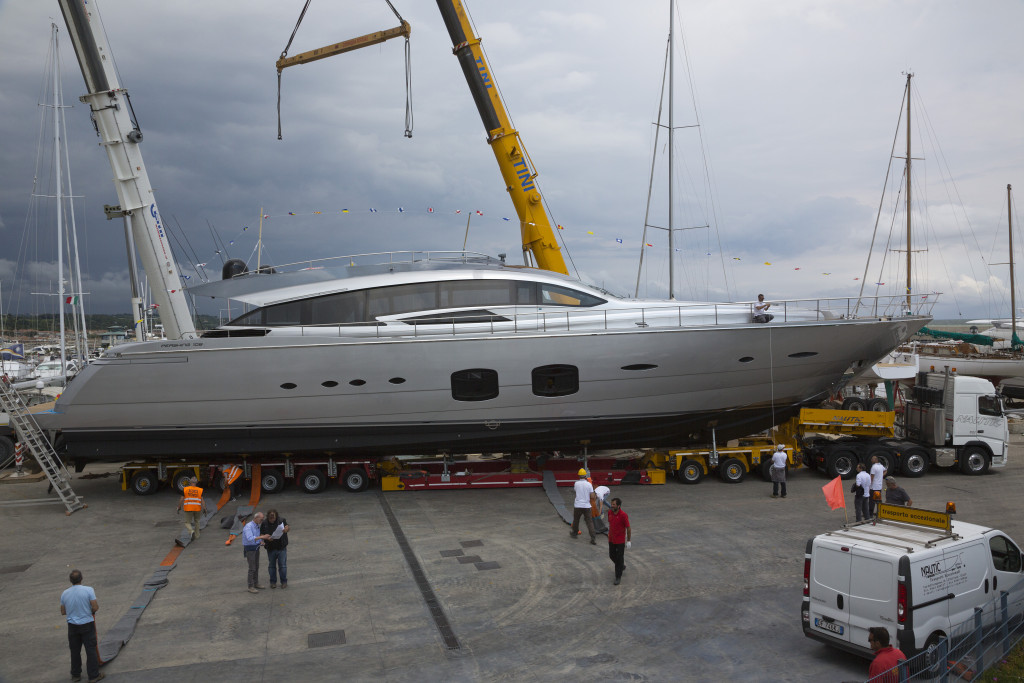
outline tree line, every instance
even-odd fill
[[[2,317],[4,333],[10,337],[26,336],[30,338],[42,333],[60,333],[59,314],[24,315],[20,314],[4,314]],[[120,314],[87,314],[85,318],[87,328],[90,333],[101,333],[112,327],[134,329],[134,320],[132,315],[128,313]],[[219,324],[216,316],[201,314],[194,317],[197,329],[213,329]],[[73,328],[73,322],[66,319],[65,328]],[[159,316],[154,316],[153,321],[159,324]]]

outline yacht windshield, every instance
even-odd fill
[[[378,318],[410,313],[459,308],[480,308],[500,306],[535,306],[590,307],[606,303],[605,299],[566,286],[514,280],[473,279],[396,285],[327,295],[262,307],[249,312],[231,321],[227,326],[284,326],[307,325],[374,324]]]

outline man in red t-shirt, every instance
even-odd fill
[[[869,668],[869,678],[875,683],[896,683],[899,679],[897,670],[898,662],[907,659],[902,651],[890,646],[890,635],[886,627],[869,627],[868,645],[876,654]]]
[[[609,556],[615,567],[615,577],[613,583],[617,586],[620,582],[622,573],[625,567],[624,560],[624,553],[626,549],[631,547],[631,529],[628,515],[621,508],[621,499],[613,498],[610,502],[608,517]]]

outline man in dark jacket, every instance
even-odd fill
[[[271,536],[265,542],[268,558],[270,582],[271,589],[275,589],[277,585],[278,571],[280,574],[281,589],[287,588],[287,567],[286,550],[288,543],[288,532],[290,528],[285,519],[281,518],[275,509],[270,509],[261,525],[260,532]],[[282,531],[278,537],[274,537],[279,527]]]
[[[888,504],[912,506],[912,501],[907,492],[902,487],[898,486],[893,476],[887,476],[885,479],[886,490],[885,488],[885,502]]]

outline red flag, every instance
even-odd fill
[[[845,508],[845,501],[841,476],[837,477],[822,487],[826,502],[832,510]]]

